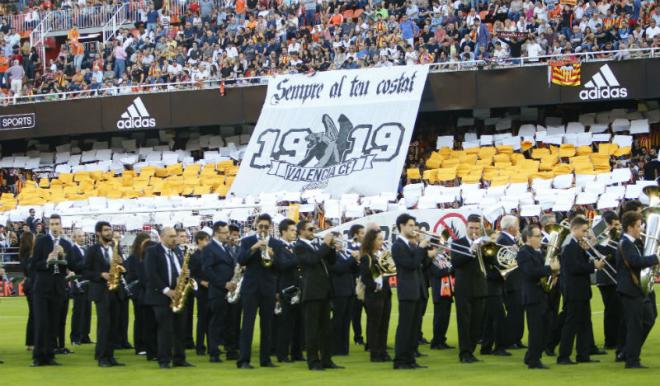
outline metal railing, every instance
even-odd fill
[[[117,14],[118,10],[123,9],[126,17],[130,11],[126,4],[118,5],[113,5],[105,4],[96,6],[79,8],[63,9],[49,12],[51,17],[48,27],[50,31],[66,31],[75,26],[79,29],[96,28],[101,28],[113,18]],[[134,10],[133,21],[137,16],[137,9]]]
[[[591,52],[584,52],[555,55],[547,55],[532,57],[525,56],[518,58],[511,58],[463,61],[453,61],[431,64],[431,72],[449,72],[504,68],[521,67],[546,66],[549,61],[569,60],[570,59],[584,63],[613,60],[624,60],[654,58],[660,57],[660,48],[641,48],[637,49],[629,49]]]
[[[260,77],[250,77],[226,79],[213,79],[202,81],[196,81],[118,86],[80,91],[72,91],[16,97],[9,96],[0,98],[0,105],[33,103],[48,101],[57,101],[121,95],[143,93],[156,93],[191,90],[219,88],[223,81],[226,88],[237,87],[245,87],[265,85],[272,76],[262,76]],[[538,66],[546,66],[548,60],[576,59],[582,62],[596,62],[616,59],[629,60],[655,58],[660,56],[660,48],[649,48],[645,49],[631,49],[616,51],[605,51],[559,55],[549,55],[532,58],[525,57],[519,58],[510,58],[505,60],[450,62],[430,64],[430,73],[487,70],[506,68],[518,68]]]
[[[119,7],[118,7],[110,19],[105,22],[102,28],[103,44],[107,43],[110,39],[114,37],[116,33],[121,26],[128,21],[130,12],[129,8],[128,3],[126,3]]]
[[[141,7],[146,6],[144,1],[132,1],[117,5],[106,4],[87,7],[81,7],[61,9],[49,11],[26,12],[26,13],[5,16],[9,25],[15,28],[18,33],[32,32],[45,18],[49,17],[48,29],[51,32],[68,30],[75,25],[78,29],[93,28],[101,28],[117,13],[118,8],[124,8],[124,21],[127,23],[132,23],[139,20],[139,11]]]
[[[45,42],[44,42],[48,29],[50,13],[46,13],[37,26],[31,31],[30,36],[30,43],[31,47],[35,48],[41,61],[45,72],[46,67]]]

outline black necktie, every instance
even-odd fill
[[[173,252],[171,250],[166,253],[167,254],[170,266],[171,277],[170,288],[174,288],[176,286],[176,282],[178,278],[178,274],[174,260]]]
[[[109,254],[107,248],[103,247],[102,248],[103,254],[107,263],[109,264],[111,263]]]

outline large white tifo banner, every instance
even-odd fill
[[[403,66],[386,68],[321,72],[312,76],[301,74],[279,76],[269,81],[267,96],[260,116],[245,153],[237,176],[229,191],[239,197],[267,192],[298,191],[321,189],[333,195],[356,193],[367,195],[396,191],[400,175],[407,153],[428,71],[428,66]]]
[[[321,232],[322,235],[328,232],[337,232],[346,234],[352,225],[359,224],[365,226],[371,223],[378,224],[385,233],[385,238],[391,240],[393,234],[399,233],[396,230],[396,218],[403,213],[407,213],[416,218],[421,229],[439,234],[444,230],[449,231],[449,235],[453,238],[459,238],[466,235],[466,231],[467,219],[470,214],[480,214],[479,209],[415,209],[417,210],[395,211],[384,212],[360,218],[334,227]]]

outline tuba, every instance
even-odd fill
[[[191,248],[187,246],[185,251],[180,275],[178,276],[176,286],[174,290],[175,294],[171,301],[170,306],[173,313],[180,313],[184,309],[187,301],[188,295],[196,286],[195,280],[190,277],[190,272],[189,263],[191,252]]]
[[[647,256],[658,254],[660,245],[658,242],[660,238],[660,205],[660,186],[647,186],[642,190],[649,198],[649,207],[644,210],[645,222],[646,223],[644,249],[643,255]],[[656,276],[658,275],[658,265],[642,269],[640,273],[640,285],[645,296],[652,291]]]
[[[113,253],[109,271],[109,279],[107,282],[108,289],[111,291],[115,291],[120,288],[120,286],[122,283],[122,275],[127,271],[123,265],[123,260],[119,252],[118,242],[115,241],[113,247]]]
[[[548,233],[548,239],[545,260],[545,265],[549,265],[552,261],[556,260],[565,239],[570,232],[570,228],[563,226],[560,224],[552,224],[545,227],[545,231]],[[558,279],[558,275],[554,274],[549,275],[551,276],[540,278],[540,284],[544,291],[548,293],[553,289],[556,284]]]

